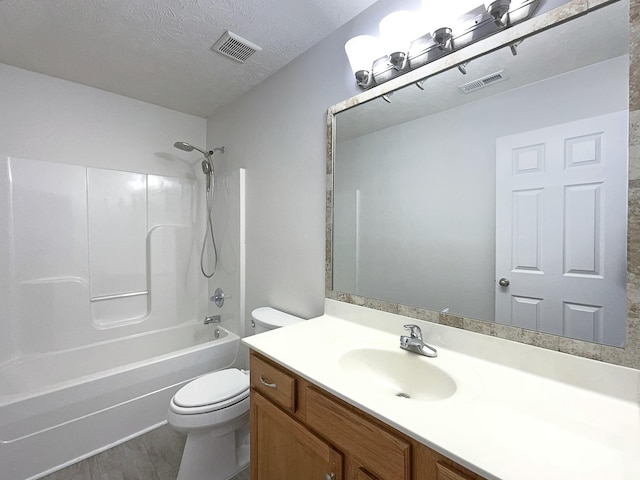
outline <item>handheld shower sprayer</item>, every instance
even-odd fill
[[[213,173],[213,168],[212,163],[209,157],[206,158],[208,159],[202,160],[201,164],[203,173],[206,175],[206,189],[207,193],[210,190],[211,186],[211,176]]]
[[[201,163],[202,170],[206,177],[206,193],[207,215],[207,229],[202,246],[201,257],[201,271],[206,278],[210,278],[214,275],[217,268],[218,260],[218,256],[213,227],[212,213],[213,209],[214,169],[212,158],[213,154],[218,151],[224,153],[226,147],[215,147],[214,149],[206,151],[202,149],[185,142],[175,142],[173,147],[188,152],[195,150],[203,154],[205,158]],[[206,273],[204,262],[206,243],[210,238],[214,254],[214,265],[211,273]]]
[[[175,142],[174,147],[184,151],[189,152],[195,150],[203,154],[205,157],[201,164],[203,173],[206,175],[206,185],[207,193],[211,188],[211,175],[213,175],[214,169],[212,158],[212,155],[217,151],[224,153],[226,147],[216,147],[212,150],[206,151],[202,149],[190,144],[186,142]]]

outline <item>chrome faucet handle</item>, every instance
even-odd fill
[[[411,338],[416,339],[422,340],[423,339],[421,329],[418,325],[412,324],[405,324],[403,327],[407,330],[409,330],[410,334],[409,334]]]

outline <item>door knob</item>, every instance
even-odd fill
[[[509,279],[502,277],[498,282],[501,287],[507,287],[511,284],[510,283]]]

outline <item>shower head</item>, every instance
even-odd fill
[[[196,150],[206,156],[210,155],[213,152],[207,152],[204,150],[185,142],[176,142],[175,144],[174,142],[174,147],[184,151],[191,152],[191,151]]]
[[[190,152],[195,150],[201,153],[205,156],[205,160],[203,160],[201,164],[203,173],[207,176],[207,193],[210,189],[211,183],[211,176],[213,175],[214,169],[212,158],[212,156],[216,151],[225,152],[225,147],[217,147],[212,150],[206,151],[190,144],[186,142],[175,142],[174,147],[184,151]]]

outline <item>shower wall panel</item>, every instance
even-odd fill
[[[148,314],[147,256],[146,251],[147,221],[146,175],[127,172],[113,171],[95,168],[87,168],[87,188],[89,228],[88,232],[90,283],[92,318],[95,324],[102,328],[138,321]]]
[[[206,307],[206,285],[199,273],[199,243],[202,232],[201,190],[196,180],[124,172],[35,160],[3,157],[0,163],[0,194],[3,200],[0,210],[0,243],[3,247],[0,259],[4,274],[0,313],[9,323],[9,331],[0,337],[0,364],[18,356],[51,352],[167,327],[199,318]]]
[[[203,194],[195,180],[150,175],[147,180],[148,196],[148,241],[151,270],[149,276],[151,297],[154,310],[164,312],[164,317],[155,317],[159,325],[169,319],[185,316],[192,319],[201,317],[207,301],[205,289],[206,283],[199,270],[200,245],[204,221]]]
[[[70,337],[77,333],[76,318],[90,319],[89,304],[85,301],[89,295],[89,280],[87,233],[86,173],[83,167],[30,160],[10,158],[9,162],[11,191],[11,215],[13,276],[11,289],[16,308],[14,314],[18,329],[18,353],[25,355],[45,352],[66,347]]]
[[[246,308],[245,295],[245,169],[236,169],[229,172],[222,172],[216,175],[214,194],[213,224],[216,235],[216,242],[219,260],[215,275],[209,281],[209,289],[210,295],[214,294],[217,288],[221,288],[225,295],[225,300],[222,306],[218,307],[214,302],[208,302],[207,315],[220,315],[223,326],[237,332],[242,336],[246,335],[245,326],[245,312]],[[246,358],[242,354],[239,358]]]
[[[11,314],[10,280],[11,276],[11,258],[8,240],[11,234],[9,230],[11,209],[10,204],[11,197],[9,188],[0,188],[0,272],[4,272],[0,277],[0,304],[5,314],[0,325],[3,329],[3,333],[0,337],[0,364],[4,363],[11,359],[14,354],[13,347],[15,343],[13,336],[16,330],[14,326],[14,318]],[[8,161],[0,161],[0,185],[8,187],[10,175]]]

